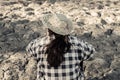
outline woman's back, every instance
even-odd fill
[[[44,77],[45,79],[46,80],[81,80],[82,75],[80,70],[80,65],[79,65],[82,60],[86,60],[91,57],[94,51],[94,49],[91,45],[87,43],[82,41],[76,37],[74,36],[68,36],[69,40],[69,42],[71,45],[70,50],[64,54],[64,58],[65,58],[63,62],[59,65],[61,66],[56,67],[52,67],[48,64],[47,60],[47,56],[49,55],[45,54],[44,54],[46,50],[45,46],[49,43],[49,38],[50,40],[49,36],[47,36],[41,39],[39,37],[38,39],[34,40],[28,45],[27,50],[29,52],[36,58],[38,62],[37,67],[38,71],[37,69],[37,80],[40,80],[41,77]]]

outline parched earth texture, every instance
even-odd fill
[[[85,74],[86,78],[86,80],[120,80],[120,0],[56,0],[48,0],[47,2],[44,0],[0,0],[0,80],[35,80],[36,76],[36,61],[32,58],[34,57],[30,57],[28,53],[26,53],[25,48],[30,41],[38,37],[40,37],[44,36],[45,32],[44,27],[41,21],[41,17],[45,14],[46,14],[50,12],[55,12],[64,14],[73,21],[74,30],[72,34],[77,36],[86,41],[90,43],[95,47],[96,51],[95,55],[94,55],[93,59],[89,60],[90,61],[85,61],[84,66],[86,66]]]

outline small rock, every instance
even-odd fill
[[[19,3],[17,2],[9,2],[10,5],[13,5]]]
[[[38,4],[41,5],[45,2],[40,1],[34,1]]]
[[[107,23],[104,19],[101,19],[101,23],[104,25],[108,24]]]
[[[41,20],[39,20],[38,23],[39,26],[42,26],[43,24]]]
[[[116,27],[113,32],[113,34],[120,36],[120,27]]]
[[[110,6],[110,4],[108,3],[106,4],[104,5],[106,6]]]
[[[110,24],[114,22],[114,18],[108,17],[105,18],[105,19],[108,24]]]
[[[110,3],[112,2],[109,0],[105,2]]]
[[[29,20],[25,19],[23,20],[19,20],[14,23],[18,24],[24,24],[29,22]]]
[[[17,19],[19,16],[15,14],[14,15],[13,13],[12,18]]]
[[[16,22],[12,22],[11,21],[10,26],[15,27],[16,26]]]
[[[19,76],[18,77],[18,72],[14,69],[10,68],[12,69],[5,71],[3,80],[18,80]]]
[[[98,11],[98,16],[101,17],[101,13],[99,12]]]
[[[103,4],[103,2],[101,1],[97,1],[98,3]]]
[[[5,23],[0,21],[0,28],[3,28],[5,25]]]
[[[27,59],[24,64],[19,66],[19,70],[21,71],[26,69],[25,68],[28,63]]]
[[[113,47],[117,46],[117,44],[115,40],[114,40],[110,42],[110,45]]]
[[[84,33],[83,36],[87,38],[93,37],[92,36],[92,32],[88,32],[90,33]]]
[[[3,1],[2,6],[8,6],[11,5],[7,2],[4,2]]]
[[[120,58],[117,59],[117,58],[113,60],[111,65],[111,69],[112,67],[114,69],[119,68],[120,64]]]
[[[4,59],[3,55],[0,55],[0,64]]]
[[[56,1],[57,0],[47,0],[48,2],[54,4]]]
[[[116,0],[114,3],[113,1],[114,5],[115,5],[119,4],[118,3]]]
[[[109,29],[104,33],[107,35],[111,35],[113,33],[113,29]]]
[[[4,19],[9,18],[9,16],[4,16],[3,20]]]
[[[109,25],[116,26],[120,26],[120,23],[116,23],[114,22]]]
[[[118,24],[116,23],[112,23],[109,25],[115,26]]]
[[[85,7],[83,7],[84,12],[85,11],[89,10],[89,8]]]
[[[105,7],[102,5],[98,5],[97,9],[98,8],[99,9],[103,9]]]
[[[0,13],[0,16],[2,16],[4,15]]]
[[[97,17],[98,15],[99,14],[93,11],[91,13],[92,16]]]
[[[42,12],[42,14],[47,14],[52,12],[48,11],[46,12]]]
[[[90,2],[90,4],[95,4],[95,2]]]
[[[0,42],[6,42],[7,41],[7,37],[4,35],[3,34],[0,38]],[[2,48],[3,47],[0,48],[1,50]]]
[[[40,33],[36,32],[35,32],[29,36],[31,37],[29,38],[35,39],[40,36]]]
[[[89,66],[90,61],[89,63],[86,63],[87,66],[86,69],[91,72],[88,72],[88,75],[91,75],[93,77],[96,75],[97,76],[103,73],[100,71],[104,71],[102,72],[106,71],[109,66],[109,63],[106,63],[108,62],[101,58],[95,58]],[[94,74],[94,75],[93,76],[93,74]]]
[[[0,22],[1,21],[5,18],[0,18]]]
[[[78,27],[79,26],[82,26],[86,24],[83,22],[77,22]]]
[[[3,32],[2,33],[3,35],[7,35],[8,34],[16,32],[13,30],[15,29],[7,29]]]
[[[0,47],[0,50],[2,50],[2,47]]]
[[[86,14],[91,15],[90,12],[86,12]]]
[[[7,6],[17,4],[17,2],[11,1],[7,2],[5,2],[2,4]]]
[[[12,9],[14,10],[19,10],[23,7],[16,7],[14,8]]]
[[[28,13],[26,14],[28,15],[34,15],[34,12],[30,12]]]
[[[0,79],[2,79],[4,75],[4,72],[1,68],[0,70]]]
[[[96,26],[96,28],[100,29],[101,28],[99,24],[94,25]]]
[[[35,9],[31,8],[26,8],[25,11],[33,11]]]
[[[26,26],[30,26],[28,27],[33,30],[35,32],[40,32],[40,31],[42,27],[41,28],[42,22],[40,21],[32,21]]]
[[[23,1],[22,3],[22,1],[20,2],[24,5],[22,6],[28,6],[30,3]]]

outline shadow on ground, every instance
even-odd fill
[[[1,22],[0,20],[0,52],[10,52],[8,51],[16,52],[24,50],[26,46],[28,43],[29,42],[33,39],[34,39],[40,36],[41,34],[41,30],[42,30],[40,26],[42,25],[39,20],[39,23],[38,21],[34,21],[30,22],[29,20],[19,20],[14,22],[8,21],[10,20],[6,21],[2,20]]]

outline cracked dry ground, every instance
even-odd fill
[[[48,13],[52,10],[53,11],[62,13],[66,15],[73,21],[75,29],[73,35],[76,35],[82,39],[94,45],[97,51],[94,57],[94,58],[89,61],[86,61],[84,65],[86,66],[85,74],[87,79],[88,80],[120,80],[120,27],[120,1],[118,0],[112,1],[114,0],[106,0],[102,1],[94,0],[86,1],[88,0],[76,0],[57,2],[56,3],[52,5],[44,2],[45,1],[33,0],[35,1],[27,0],[23,1],[21,0],[17,1],[13,0],[3,0],[5,1],[0,0],[0,80],[35,80],[36,76],[36,62],[25,50],[26,45],[33,39],[40,37],[44,35],[43,25],[40,19],[43,15],[43,14]]]

